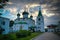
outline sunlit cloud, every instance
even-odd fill
[[[50,20],[51,17],[53,19],[55,16],[58,16],[59,17],[60,11],[59,11],[59,14],[57,14],[59,9],[60,9],[59,3],[58,3],[60,0],[58,1],[57,0],[9,0],[8,4],[7,5],[6,9],[10,11],[10,13],[13,15],[10,15],[11,17],[10,17],[11,19],[15,19],[17,17],[17,14],[18,12],[20,13],[20,16],[22,18],[23,17],[22,13],[24,12],[24,8],[26,6],[29,11],[29,17],[30,15],[33,15],[33,19],[36,19],[37,16],[39,11],[38,9],[40,8],[38,6],[40,6],[40,4],[39,3],[41,2],[41,6],[42,6],[42,13],[44,17],[44,23],[45,23],[45,27],[48,24],[54,23],[56,20],[55,21],[53,20],[52,21]],[[53,11],[55,11],[53,12]],[[55,14],[55,13],[57,13]],[[57,9],[57,10],[56,10]],[[52,17],[53,17],[53,18]],[[53,22],[52,22],[53,21]]]
[[[40,6],[39,5],[39,4],[31,4],[30,7]]]
[[[8,8],[9,11],[10,9],[10,13],[15,15],[17,13],[17,9],[15,8]]]
[[[38,15],[38,11],[37,11],[31,15],[35,16],[33,17],[36,17]]]
[[[50,17],[55,15],[55,13],[47,13],[45,9],[44,11],[43,9],[42,14],[48,17]]]
[[[49,14],[46,14],[46,16],[50,17],[56,15],[52,13]]]

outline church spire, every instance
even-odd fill
[[[39,7],[39,11],[38,16],[42,16],[41,7]]]

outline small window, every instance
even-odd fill
[[[41,24],[39,23],[38,23],[39,25]]]
[[[5,21],[4,22],[3,20],[2,25],[5,25]]]
[[[40,17],[38,20],[40,21]]]
[[[38,27],[39,29],[41,28],[39,27]]]

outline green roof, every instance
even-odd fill
[[[42,13],[40,9],[39,12],[38,16],[42,16]]]
[[[19,22],[19,24],[28,24],[25,22]]]
[[[25,22],[17,22],[19,23],[14,23],[17,24],[28,24]]]

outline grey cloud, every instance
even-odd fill
[[[60,13],[60,1],[58,0],[54,0],[56,1],[51,1],[49,4],[48,3],[46,8],[51,12],[56,13]],[[53,11],[53,8],[57,8],[55,9]],[[49,5],[51,6],[48,6]],[[49,8],[50,8],[50,9],[49,10]]]
[[[35,4],[47,5],[42,9],[47,9],[47,12],[50,13],[54,13],[55,15],[51,17],[46,17],[48,16],[44,15],[45,19],[48,19],[46,20],[45,21],[46,26],[49,22],[49,24],[54,23],[60,20],[60,0],[8,0],[14,4],[8,5],[8,9],[10,6],[11,8],[16,7],[21,9],[22,7],[23,9],[26,4],[30,4],[37,3]],[[30,9],[34,9],[37,10],[39,8],[37,7],[33,8]],[[30,12],[35,13],[33,11],[35,10],[33,10]],[[57,9],[54,9],[55,8]],[[56,20],[55,21],[55,19],[56,19]]]
[[[13,3],[39,3],[40,0],[10,0],[12,2],[13,1]]]

